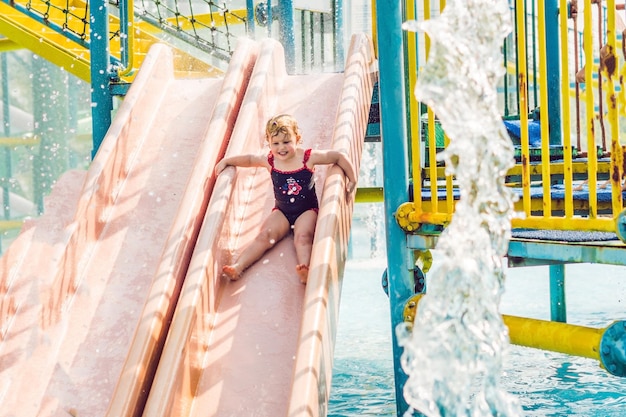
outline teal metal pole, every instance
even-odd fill
[[[565,286],[565,268],[564,264],[555,264],[549,266],[550,278],[550,289],[551,311],[551,320],[554,321],[566,323],[567,322],[566,311]]]
[[[247,16],[247,34],[252,38],[254,38],[255,32],[255,25],[254,8],[255,8],[253,0],[246,0]]]
[[[90,14],[90,49],[91,63],[90,70],[91,78],[92,134],[93,148],[91,153],[94,158],[110,126],[112,118],[111,113],[113,109],[113,97],[110,85],[111,79],[109,46],[108,42],[109,32],[108,0],[93,0],[89,2]],[[126,6],[126,0],[121,0],[120,9]]]
[[[129,11],[127,2],[122,2],[124,3],[120,3],[119,14],[120,29],[121,57],[122,69],[124,70],[128,69],[131,54],[129,42],[130,37],[128,36],[129,32],[136,29],[129,25],[130,16],[131,18],[133,11]]]
[[[548,113],[549,139],[550,145],[562,145],[562,140],[560,127],[561,125],[561,110],[560,99],[561,95],[560,86],[560,68],[559,29],[558,19],[559,13],[558,4],[558,0],[548,0],[545,2],[546,24],[546,57],[547,77],[548,99]]]
[[[280,7],[279,14],[279,38],[285,52],[285,63],[289,74],[295,74],[295,44],[293,8],[293,2],[290,0],[281,0],[279,3]],[[268,24],[271,25],[271,21],[270,19]],[[269,12],[269,5],[268,7],[268,14]]]
[[[335,67],[339,70],[343,70],[345,64],[344,31],[344,13],[343,0],[334,0],[334,22],[333,26],[334,30],[334,57]]]
[[[272,33],[273,19],[273,9],[272,2],[271,0],[267,0],[267,21],[268,37],[272,38]]]
[[[11,218],[10,188],[9,186],[12,175],[12,168],[11,151],[9,147],[2,148],[4,162],[0,171],[0,177],[6,179],[2,181],[3,205],[3,217],[7,220]],[[8,67],[6,53],[2,53],[0,57],[0,61],[2,78],[2,82],[1,86],[2,90],[3,110],[2,119],[4,127],[3,133],[7,138],[11,133],[10,106],[11,107],[9,90],[8,73]]]
[[[409,180],[408,175],[408,157],[404,75],[404,57],[401,2],[389,0],[376,1],[377,36],[379,57],[379,95],[383,157],[384,200],[387,253],[387,267],[388,291],[391,316],[395,387],[396,391],[396,406],[399,417],[409,408],[403,395],[403,390],[407,377],[401,365],[402,350],[398,344],[395,328],[403,322],[404,303],[413,295],[412,276],[409,272],[409,254],[406,243],[406,236],[395,220],[394,213],[401,204],[408,201]]]

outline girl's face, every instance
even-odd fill
[[[276,159],[287,160],[296,156],[297,140],[298,139],[296,135],[292,130],[287,128],[288,129],[282,129],[275,135],[269,138],[269,142],[270,150]]]

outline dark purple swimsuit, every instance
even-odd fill
[[[274,210],[280,210],[285,216],[292,227],[300,215],[309,210],[313,210],[317,211],[319,206],[315,188],[315,183],[313,177],[313,171],[306,166],[306,163],[310,157],[311,149],[307,149],[304,154],[303,161],[303,165],[300,169],[293,171],[281,171],[274,168],[274,159],[271,151],[268,156],[268,162],[271,167],[271,176],[274,188],[275,202],[275,206]]]

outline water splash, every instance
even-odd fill
[[[506,253],[511,231],[510,221],[513,214],[513,195],[504,183],[504,176],[514,162],[512,144],[507,134],[497,107],[496,82],[504,75],[503,60],[500,51],[504,38],[511,30],[507,0],[449,0],[445,9],[439,17],[422,23],[408,22],[403,27],[409,30],[424,30],[430,37],[432,46],[427,64],[419,74],[415,93],[418,99],[431,107],[451,141],[439,158],[445,160],[447,174],[455,176],[461,195],[452,221],[442,234],[437,246],[441,264],[428,278],[427,294],[422,298],[412,330],[399,328],[399,339],[404,348],[403,366],[408,375],[404,394],[410,407],[428,416],[522,416],[517,400],[501,389],[502,356],[509,344],[508,335],[498,310],[504,278],[502,259]]]

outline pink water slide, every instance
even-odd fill
[[[276,113],[292,113],[299,120],[306,147],[325,149],[332,147],[346,152],[358,168],[376,71],[370,40],[356,35],[352,40],[344,73],[287,76],[282,48],[276,41],[240,41],[224,78],[174,79],[172,51],[158,44],[149,53],[88,172],[69,172],[58,182],[46,203],[46,214],[30,222],[0,260],[0,416],[307,416],[325,415],[330,388],[333,350],[343,269],[345,263],[353,200],[345,198],[343,173],[336,167],[316,170],[321,205],[307,286],[298,283],[291,237],[284,239],[237,282],[229,282],[219,272],[253,237],[273,205],[269,173],[260,169],[228,169],[216,179],[213,166],[225,153],[264,152],[264,122]]]

